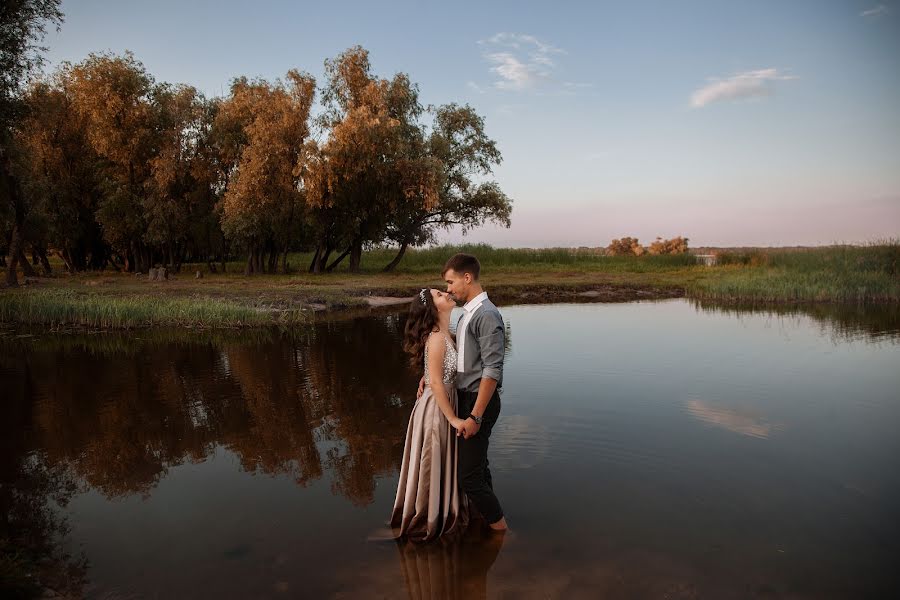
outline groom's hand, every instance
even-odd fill
[[[467,418],[462,425],[461,432],[464,438],[464,439],[468,439],[476,435],[480,429],[480,425],[476,423],[473,419]]]

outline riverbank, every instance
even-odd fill
[[[499,304],[562,302],[608,302],[685,297],[728,303],[900,303],[900,279],[896,273],[900,247],[896,242],[862,247],[841,246],[801,251],[758,250],[739,253],[720,252],[716,266],[702,266],[690,255],[668,256],[610,257],[577,250],[515,250],[484,247],[449,247],[411,252],[399,271],[385,274],[376,270],[389,251],[375,250],[364,257],[362,273],[337,272],[323,275],[300,273],[243,276],[238,263],[230,263],[225,273],[209,273],[205,267],[187,265],[164,281],[150,281],[147,276],[107,271],[27,279],[19,289],[0,289],[0,322],[9,324],[117,329],[165,326],[220,328],[305,324],[320,312],[404,304],[423,286],[441,287],[440,272],[443,258],[459,250],[475,252],[482,260],[484,285]],[[304,264],[305,254],[290,255],[289,264]]]

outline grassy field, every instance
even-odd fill
[[[222,328],[309,322],[317,311],[368,306],[373,296],[411,297],[422,286],[442,286],[440,272],[445,259],[459,250],[476,254],[481,261],[483,286],[502,304],[560,301],[611,301],[685,296],[724,303],[895,303],[900,301],[900,278],[897,271],[900,246],[896,241],[866,246],[836,246],[797,251],[757,250],[719,255],[720,265],[709,267],[698,265],[693,255],[625,257],[608,257],[595,252],[566,249],[531,250],[494,248],[487,246],[451,246],[409,251],[395,273],[382,273],[380,269],[393,258],[393,249],[376,249],[364,254],[361,273],[349,273],[344,264],[331,274],[315,275],[305,273],[311,254],[291,254],[288,258],[290,273],[243,276],[243,263],[229,263],[225,273],[209,274],[205,265],[186,265],[168,281],[152,282],[145,277],[111,271],[67,275],[57,265],[54,277],[41,277],[18,289],[0,289],[0,322],[58,327],[119,328],[167,326]],[[200,280],[193,276],[197,270],[204,272]]]

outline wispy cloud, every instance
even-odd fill
[[[768,438],[774,433],[779,432],[784,429],[784,425],[780,423],[770,422],[756,415],[737,409],[718,406],[696,399],[686,401],[686,408],[688,413],[697,419],[739,434],[760,438]]]
[[[484,48],[484,57],[491,64],[490,71],[496,76],[492,86],[500,90],[521,91],[530,89],[549,79],[556,66],[553,56],[566,53],[564,51],[531,35],[515,33],[499,33],[478,43]]]
[[[471,81],[467,81],[466,86],[471,90],[479,94],[484,94],[485,92],[482,86],[478,85],[476,82],[469,80]]]
[[[874,7],[861,12],[859,16],[866,18],[874,18],[882,16],[889,12],[887,6],[883,5],[878,5]]]
[[[796,77],[780,73],[776,68],[769,68],[738,73],[725,79],[711,79],[709,83],[693,92],[691,96],[690,103],[693,108],[700,108],[714,102],[766,96],[772,94],[774,82],[795,79]]]

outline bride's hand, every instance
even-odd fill
[[[420,379],[419,386],[417,392],[417,399],[421,397],[424,391],[425,381],[424,376]]]
[[[454,418],[450,423],[457,431],[457,436],[461,435],[463,431],[465,420],[458,418]]]

